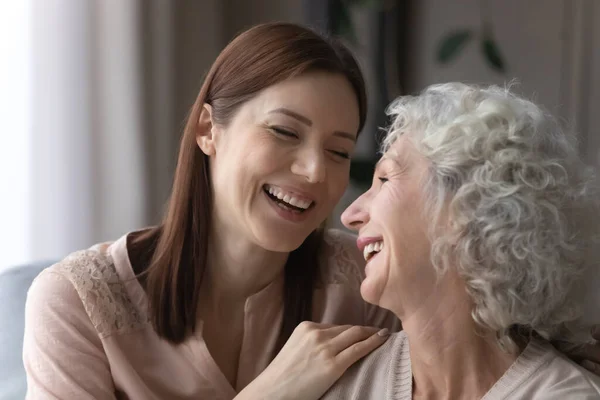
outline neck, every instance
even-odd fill
[[[442,279],[439,284],[418,308],[410,313],[404,312],[405,318],[400,317],[409,341],[410,354],[413,376],[413,398],[481,398],[505,372],[518,356],[505,353],[499,347],[491,334],[485,336],[477,327],[471,316],[472,305],[462,283],[450,277]]]
[[[244,303],[247,298],[263,289],[276,279],[281,276],[289,254],[269,251],[234,234],[227,234],[214,229],[210,235],[206,270],[203,280],[201,294],[204,304],[214,309],[226,309]]]

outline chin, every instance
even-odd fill
[[[266,250],[274,252],[291,252],[299,248],[308,236],[290,232],[278,232],[275,234],[271,233],[263,235],[259,238],[259,244]]]
[[[360,289],[361,297],[367,302],[376,306],[380,306],[381,292],[377,286],[370,282],[368,277],[361,283]]]

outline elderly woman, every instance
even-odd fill
[[[393,335],[383,346],[352,367],[325,395],[325,399],[400,399],[423,398],[465,399],[600,399],[600,378],[565,358],[548,342],[575,333],[571,328],[579,315],[579,306],[573,293],[586,266],[585,258],[593,248],[594,228],[598,227],[595,193],[590,192],[591,180],[578,156],[570,136],[563,132],[553,118],[532,103],[498,87],[479,88],[456,83],[431,86],[418,96],[401,98],[390,106],[393,123],[384,144],[384,154],[377,166],[372,187],[343,213],[344,225],[359,232],[358,246],[367,261],[366,278],[360,287],[363,299],[393,311],[403,322],[404,331]]]

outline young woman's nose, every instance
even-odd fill
[[[310,183],[319,183],[324,181],[326,176],[326,161],[322,149],[317,149],[308,147],[299,151],[297,156],[292,165],[292,172],[297,175],[302,176]]]

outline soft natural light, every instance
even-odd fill
[[[28,240],[29,220],[28,212],[30,199],[29,177],[30,171],[30,130],[31,50],[30,0],[0,1],[0,185],[2,189],[0,199],[0,269],[30,261]]]

